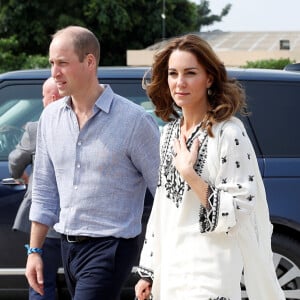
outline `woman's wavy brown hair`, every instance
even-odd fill
[[[238,112],[245,113],[246,111],[245,92],[237,80],[228,78],[226,70],[224,65],[217,56],[209,44],[199,36],[192,34],[188,34],[181,37],[178,37],[172,40],[161,50],[154,56],[154,62],[151,71],[151,78],[150,82],[144,81],[144,85],[148,95],[155,107],[155,114],[164,121],[167,122],[179,117],[179,110],[171,96],[168,84],[168,64],[171,53],[176,50],[186,51],[194,54],[198,61],[206,70],[207,74],[212,75],[213,82],[210,88],[212,93],[208,96],[208,100],[210,108],[205,119],[206,128],[210,136],[212,136],[211,126],[215,123],[220,122],[228,119]]]

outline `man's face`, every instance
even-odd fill
[[[73,96],[80,92],[84,91],[84,87],[88,79],[87,68],[87,62],[85,58],[81,63],[78,57],[74,50],[72,41],[69,37],[65,35],[61,35],[53,39],[50,45],[49,52],[49,60],[51,64],[51,70],[52,76],[55,80],[60,94],[62,96],[67,96],[71,95]]]

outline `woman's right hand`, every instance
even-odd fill
[[[136,298],[138,300],[146,300],[150,298],[152,286],[150,282],[142,279],[141,278],[135,286],[135,290]]]

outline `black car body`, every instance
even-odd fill
[[[272,245],[275,253],[274,260],[278,277],[287,299],[300,299],[300,151],[299,117],[300,109],[300,73],[284,71],[262,70],[228,69],[229,76],[238,79],[245,88],[247,96],[248,108],[250,112],[248,116],[240,116],[245,125],[256,152],[262,176],[265,184],[272,222],[274,226]],[[7,157],[22,135],[24,125],[29,121],[37,121],[43,108],[41,98],[42,84],[50,75],[50,70],[27,70],[7,73],[0,75],[0,179],[9,178],[7,162]],[[24,275],[26,256],[24,245],[28,240],[28,235],[18,232],[12,232],[11,228],[19,205],[23,197],[26,186],[21,184],[9,184],[5,183],[0,185],[0,237],[2,241],[0,245],[0,299],[26,299],[27,285]],[[153,108],[142,87],[142,80],[147,68],[120,67],[99,67],[98,75],[100,82],[104,84],[109,83],[114,91],[143,106],[147,111],[153,115]],[[133,288],[135,277],[131,276],[128,281],[123,294],[124,298],[133,299],[134,292]],[[152,206],[152,197],[147,192],[143,220],[144,229]],[[63,277],[58,276],[59,284],[64,292],[64,286]],[[159,124],[163,127],[163,122],[154,116]],[[142,247],[143,237],[143,232],[140,238]],[[246,292],[243,292],[243,299],[246,298]],[[65,293],[60,299],[66,299]],[[59,288],[58,294],[62,294]]]

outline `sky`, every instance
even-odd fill
[[[217,29],[224,31],[300,31],[300,0],[283,0],[285,1],[277,0],[209,0],[209,7],[213,13],[219,15],[223,7],[227,4],[233,4],[227,16],[223,17],[223,21],[214,23],[214,25],[202,27],[202,31],[209,31]],[[191,0],[199,5],[201,0]]]

